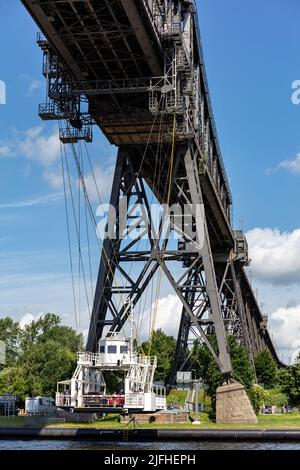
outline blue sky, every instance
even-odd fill
[[[295,160],[300,150],[300,107],[291,103],[291,83],[300,78],[299,30],[300,4],[298,0],[253,0],[247,3],[236,0],[198,0],[200,25],[209,84],[220,142],[232,190],[234,202],[233,213],[236,227],[242,219],[250,240],[251,256],[254,260],[253,275],[255,285],[259,287],[261,300],[273,319],[274,336],[286,357],[299,347],[297,339],[300,335],[300,296],[299,292],[300,266],[293,267],[293,261],[300,253],[300,236],[298,232],[300,213],[297,204],[300,198],[299,167],[291,173],[289,164],[279,166],[281,162]],[[1,173],[0,196],[0,310],[2,315],[9,314],[19,319],[30,312],[31,316],[50,309],[71,316],[72,308],[63,197],[57,179],[59,175],[59,162],[51,139],[55,131],[55,123],[43,124],[37,114],[37,105],[45,100],[44,82],[41,73],[42,54],[35,42],[37,28],[20,2],[16,0],[0,0],[0,80],[5,80],[7,87],[7,105],[0,105],[0,155]],[[95,142],[91,147],[92,158],[103,182],[103,193],[109,191],[104,183],[111,175],[115,151],[98,131]],[[294,325],[299,336],[293,339],[295,346],[289,350],[282,339],[279,326],[285,324],[287,317]],[[278,277],[263,269],[270,258],[278,260]],[[285,251],[289,248],[294,257],[287,265]],[[95,271],[97,263],[96,245],[93,245],[93,263]],[[42,154],[43,146],[49,149],[46,158]],[[38,138],[32,138],[32,129],[36,130]]]
[[[270,176],[266,176],[266,170],[277,166],[281,161],[293,159],[300,148],[300,108],[291,103],[291,83],[300,76],[300,58],[298,49],[300,36],[299,26],[300,4],[297,0],[291,1],[271,0],[244,2],[237,0],[219,0],[207,1],[198,2],[203,6],[199,10],[202,36],[209,82],[220,141],[233,192],[235,223],[242,219],[247,229],[256,226],[277,227],[283,230],[291,230],[298,226],[298,210],[295,200],[299,199],[299,186],[297,178],[291,178],[289,174],[279,171]]]
[[[37,112],[38,104],[45,101],[45,84],[41,74],[42,54],[36,43],[37,27],[19,1],[0,0],[0,31],[0,80],[5,81],[7,90],[6,106],[0,106],[0,154],[1,170],[0,209],[0,268],[2,289],[1,314],[15,315],[17,319],[29,312],[35,314],[45,311],[68,312],[72,310],[70,291],[70,280],[63,193],[62,188],[49,183],[46,176],[57,178],[60,173],[60,163],[56,146],[53,143],[53,136],[57,131],[57,125],[53,122],[45,125],[39,118]],[[115,148],[109,145],[100,133],[96,131],[96,141],[91,150],[92,159],[102,155],[110,175],[114,161]],[[40,128],[40,144],[34,145],[35,138],[30,138],[30,131]],[[94,273],[97,268],[97,257],[94,251]],[[96,249],[95,242],[92,248]]]

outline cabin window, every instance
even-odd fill
[[[105,353],[105,346],[103,345],[104,346],[100,346],[99,351],[101,353]]]
[[[113,345],[109,345],[108,348],[108,354],[116,354],[117,352],[117,347]]]
[[[128,346],[121,345],[120,348],[120,353],[123,354],[127,354],[128,352]]]

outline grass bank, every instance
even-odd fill
[[[210,419],[207,413],[200,413],[201,424],[196,428],[203,429],[269,429],[300,429],[300,413],[294,413],[283,415],[258,415],[258,424],[254,425],[218,425]],[[99,419],[94,423],[90,424],[78,424],[68,423],[55,425],[50,424],[46,427],[85,428],[120,429],[125,427],[124,425],[120,424],[116,415],[109,415],[105,418]],[[8,426],[19,427],[30,426],[29,420],[22,417],[8,418],[0,417],[0,427]],[[195,426],[190,422],[186,424],[165,424],[167,425],[153,423],[140,426],[141,428],[180,429],[187,429],[191,428],[195,429]],[[35,426],[39,426],[37,423]]]
[[[262,415],[258,416],[258,424],[254,425],[219,425],[210,419],[207,413],[200,413],[200,417],[201,423],[198,428],[209,429],[300,429],[300,414],[278,415]],[[72,424],[66,423],[64,427],[79,427],[94,428],[113,429],[126,427],[124,425],[120,424],[117,417],[112,415],[102,419],[98,419],[96,423],[90,424]],[[143,425],[141,426],[142,428],[181,429],[195,428],[195,426],[190,422],[186,424],[155,424],[155,423]]]

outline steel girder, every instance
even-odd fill
[[[141,231],[135,239],[127,242],[122,239],[122,235],[134,208],[143,204],[144,216],[137,220],[134,226],[141,225],[143,220],[151,221],[150,205],[143,181],[136,169],[136,163],[128,150],[120,148],[110,203],[117,208],[115,233],[116,239],[104,241],[87,348],[94,351],[106,325],[110,328],[110,332],[120,331],[125,323],[130,310],[129,306],[135,306],[145,292],[156,271],[161,269],[182,304],[185,314],[189,319],[191,326],[207,345],[224,374],[230,378],[231,372],[231,365],[226,342],[226,335],[209,237],[197,167],[197,152],[192,143],[179,149],[176,154],[172,184],[173,191],[177,190],[177,207],[188,207],[190,212],[182,225],[172,213],[168,219],[171,232],[177,231],[186,244],[184,251],[168,248],[169,240],[163,233],[165,221],[161,221],[158,235],[153,228],[153,224]],[[207,337],[208,325],[213,326],[218,340],[218,354],[214,351]],[[120,197],[126,196],[126,223],[123,217],[123,227],[119,226]],[[149,242],[149,250],[137,250],[140,237],[147,235]],[[181,275],[176,277],[171,267],[173,261],[182,263]],[[134,262],[136,266],[134,279],[125,266],[130,261]],[[117,303],[115,297],[122,292],[124,301]],[[194,239],[191,238],[191,228],[195,222]],[[178,164],[184,158],[184,173]],[[201,220],[195,220],[199,215],[197,208],[201,210]],[[108,214],[108,226],[112,216]],[[123,285],[119,280],[123,276]]]
[[[214,265],[221,305],[221,311],[226,334],[226,337],[230,336],[234,336],[240,344],[243,344],[249,355],[250,362],[254,367],[254,359],[257,352],[253,346],[250,339],[252,325],[247,323],[246,310],[241,292],[241,288],[239,280],[241,265],[240,261],[236,261],[229,259],[223,262],[215,261]],[[173,385],[176,381],[176,375],[177,371],[189,369],[191,367],[190,358],[191,351],[190,346],[192,337],[191,333],[192,325],[189,317],[183,308],[177,341],[175,359],[169,381]],[[200,321],[208,306],[207,302],[203,304],[203,309],[198,310],[197,315]],[[212,334],[216,333],[213,322],[207,322],[207,332]],[[202,275],[202,286],[205,291],[205,282]]]

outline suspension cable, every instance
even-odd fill
[[[144,150],[143,154],[136,177],[137,181],[140,176],[142,168],[147,152],[153,132],[156,121],[158,114],[158,109],[154,117],[150,132],[148,137],[146,146]],[[102,204],[102,200],[96,179],[95,174],[89,153],[87,148],[87,144],[85,142],[85,147],[92,176],[96,189],[98,197],[100,204]],[[134,261],[132,261],[131,264],[129,272],[130,275],[133,265]],[[104,247],[102,246],[103,251],[105,256],[107,257],[105,251]],[[115,255],[115,249],[113,245],[112,246]],[[140,239],[138,242],[138,247],[140,243]],[[124,280],[123,283],[124,288],[125,286]],[[123,300],[122,301],[123,305],[125,304]],[[122,279],[123,280],[123,275],[122,277],[121,275]],[[160,125],[160,129],[161,131],[161,127]]]
[[[148,355],[150,355],[151,349],[152,348],[153,334],[158,310],[158,306],[161,286],[162,277],[164,262],[167,240],[163,240],[162,251],[161,249],[160,266],[160,270],[158,283],[156,295],[156,299],[154,311],[154,314],[151,331],[151,335],[149,343]],[[174,114],[173,124],[172,139],[172,144],[170,162],[169,166],[168,179],[167,207],[169,208],[172,187],[174,163],[175,145],[176,118],[176,114]]]
[[[72,151],[74,160],[80,180],[85,199],[86,199],[87,204],[90,215],[91,218],[94,223],[96,229],[97,229],[97,225],[95,217],[93,213],[92,207],[91,204],[87,191],[85,181],[82,174],[79,161],[76,152],[74,144],[71,144]],[[103,252],[106,259],[107,265],[112,276],[113,281],[116,285],[117,292],[119,295],[124,307],[126,305],[123,299],[123,296],[116,281],[114,272],[113,271],[111,264],[104,246],[102,246],[102,252]],[[98,239],[99,244],[100,246],[100,242]],[[123,324],[122,326],[122,331],[123,329]],[[94,327],[95,329],[95,324]]]
[[[69,214],[67,200],[67,194],[65,176],[65,171],[62,148],[62,144],[60,141],[61,159],[61,165],[63,182],[64,194],[65,212],[68,243],[68,247],[70,267],[72,284],[72,288],[73,302],[75,318],[76,329],[77,333],[79,332],[78,327],[77,310],[75,290],[74,279],[74,274],[72,254],[71,244],[70,231]]]
[[[88,259],[89,269],[90,281],[91,295],[91,299],[93,299],[93,281],[92,266],[91,257],[90,238],[89,228],[88,215],[87,204],[85,198],[84,199],[84,210],[85,218],[86,232],[86,236],[88,248]],[[82,163],[83,170],[84,172],[83,161]]]
[[[78,209],[79,211],[78,216],[79,220],[77,225],[73,196],[69,171],[66,154],[66,151],[65,154],[66,166],[68,174],[70,191],[75,222],[78,246],[78,251],[80,260],[79,263],[79,283],[80,281],[81,270],[83,275],[88,308],[90,317],[91,317],[84,270],[81,247],[81,221],[80,198],[80,190],[78,197]],[[89,212],[91,218],[96,228],[98,227],[92,210],[91,205],[85,184],[84,176],[81,171],[82,163],[82,152],[80,156],[81,164],[78,160],[74,146],[72,143],[71,147],[75,163],[83,191],[85,203],[85,211],[86,223],[87,221],[87,213]],[[68,234],[69,252],[71,260],[71,270],[73,286],[73,293],[76,317],[77,317],[76,301],[74,281],[74,275],[71,246],[69,220],[68,218]],[[137,180],[140,175],[145,157],[147,153],[148,148],[154,128],[158,112],[156,112],[147,142],[136,178]],[[100,203],[102,204],[102,200],[100,194],[95,175],[87,149],[86,142],[85,146],[93,178]],[[112,276],[113,282],[115,282],[115,275],[105,249],[102,244],[102,251],[105,257],[108,268]],[[87,231],[88,248],[89,252],[89,265],[91,281],[92,286],[91,266],[90,253],[89,236]],[[118,285],[116,285],[117,290],[123,304],[125,305],[122,294],[119,289]],[[76,324],[79,322],[76,318]],[[130,269],[132,269],[133,261]],[[64,185],[65,183],[65,176],[64,178]],[[161,131],[161,125],[160,127],[160,133]],[[113,245],[111,246],[115,249]]]
[[[82,255],[81,245],[80,240],[79,233],[79,229],[77,221],[76,214],[74,199],[71,182],[71,180],[69,168],[66,151],[64,146],[64,151],[65,161],[67,172],[69,187],[73,212],[74,221],[75,225],[75,229],[76,233],[78,246],[79,260],[83,277],[85,292],[89,317],[91,317],[90,307],[88,294],[87,289],[85,273]]]
[[[161,166],[158,165],[158,161],[162,150],[162,128],[163,114],[161,114],[159,126],[158,142],[155,157],[155,164],[153,180],[154,186],[150,203],[150,208],[152,204],[154,199],[156,183],[157,175],[158,172],[158,179],[160,179],[161,170]],[[139,306],[139,311],[137,325],[137,338],[139,338],[141,333],[141,329],[142,327],[145,314],[147,298],[150,285],[153,286],[154,276],[148,284],[147,283],[143,308],[142,307],[142,300]],[[152,298],[152,292],[153,290],[151,286],[150,318],[151,320]],[[146,245],[146,252],[148,248],[150,243],[149,236]],[[150,224],[152,224],[151,213],[150,214]],[[139,240],[137,248],[138,248],[140,240]],[[159,173],[158,171],[159,168]],[[150,332],[150,327],[149,330]]]

